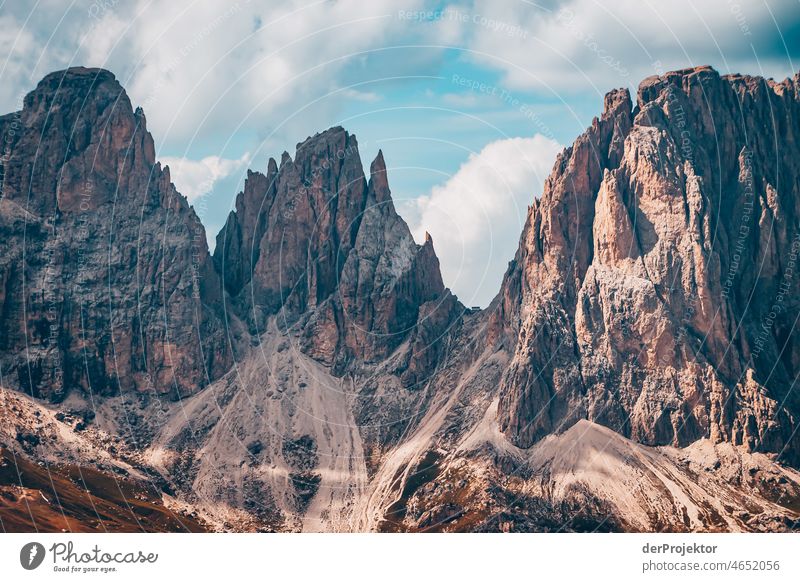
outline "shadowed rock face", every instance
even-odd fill
[[[794,464],[800,460],[800,440],[794,438],[800,406],[795,385],[800,369],[799,303],[800,201],[800,77],[777,83],[754,77],[720,75],[706,66],[649,78],[641,83],[635,108],[625,90],[607,94],[604,114],[558,158],[541,198],[531,208],[518,252],[506,275],[493,313],[492,330],[497,342],[512,347],[514,356],[502,380],[499,419],[503,431],[517,444],[526,448],[550,432],[563,430],[580,418],[594,420],[642,443],[685,445],[702,437],[746,445],[750,450],[775,452]]]
[[[298,145],[294,162],[285,152],[278,169],[274,159],[269,161],[267,175],[250,172],[244,191],[237,199],[237,211],[231,214],[226,227],[219,235],[214,259],[224,274],[227,290],[250,321],[254,331],[263,327],[264,318],[284,308],[291,314],[297,315],[322,302],[334,292],[346,255],[353,246],[365,203],[367,186],[361,166],[356,139],[340,128],[333,128]],[[231,278],[228,271],[241,273]]]
[[[435,364],[438,340],[458,316],[457,300],[444,287],[430,236],[423,245],[416,244],[405,222],[397,215],[390,194],[383,155],[380,151],[371,166],[369,181],[363,174],[356,138],[337,126],[298,144],[294,161],[285,153],[279,166],[270,158],[266,175],[248,171],[248,178],[223,231],[218,236],[214,259],[233,302],[234,310],[250,321],[253,332],[263,329],[265,318],[281,312],[280,319],[297,325],[302,331],[302,350],[340,373],[352,361],[371,364],[386,358],[409,337],[427,337],[413,365],[430,368]],[[407,382],[412,385],[416,380],[407,374]]]
[[[350,362],[377,362],[387,357],[410,337],[413,344],[398,371],[407,387],[419,382],[438,360],[438,342],[459,314],[458,303],[443,285],[431,239],[418,246],[392,204],[382,153],[377,154],[368,180],[362,168],[356,139],[338,126],[299,143],[294,161],[285,153],[279,165],[270,158],[266,174],[251,171],[222,232],[218,236],[214,259],[209,258],[203,227],[194,212],[170,182],[169,171],[155,161],[154,147],[141,110],[133,111],[129,99],[112,74],[104,70],[76,68],[48,75],[26,99],[23,111],[0,118],[0,130],[9,141],[2,162],[3,191],[0,224],[9,251],[0,259],[0,320],[3,382],[44,398],[59,400],[74,386],[100,395],[133,389],[180,396],[193,393],[229,369],[231,361],[226,328],[242,316],[254,335],[263,332],[267,318],[276,315],[301,331],[303,350],[341,373]],[[230,298],[229,320],[220,317],[224,293]]]
[[[2,165],[3,182],[0,203],[0,231],[5,248],[0,260],[0,362],[3,382],[40,397],[59,400],[73,387],[103,395],[121,390],[152,391],[179,397],[196,391],[228,369],[230,358],[223,328],[215,312],[221,305],[220,286],[209,256],[203,226],[187,202],[171,185],[169,171],[155,162],[154,147],[141,109],[133,110],[127,95],[111,73],[98,69],[76,68],[47,75],[25,99],[23,111],[0,117],[0,132],[6,141]]]

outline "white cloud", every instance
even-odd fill
[[[68,6],[51,0],[34,3],[6,2],[0,20],[0,54],[7,55],[0,71],[0,102],[6,112],[19,101],[9,88],[29,89],[47,72],[69,65],[105,66],[115,72],[135,102],[144,106],[158,143],[186,144],[186,140],[238,129],[241,122],[268,132],[287,121],[283,137],[291,143],[326,124],[354,94],[329,89],[388,75],[431,73],[444,51],[433,45],[464,47],[462,59],[475,61],[503,73],[502,84],[510,89],[588,90],[595,83],[599,94],[614,86],[630,85],[655,72],[654,60],[665,70],[709,62],[721,69],[780,76],[794,72],[790,56],[797,57],[796,33],[800,13],[795,0],[775,0],[763,5],[725,0],[655,2],[651,0],[571,0],[531,2],[492,2],[485,0],[450,2],[438,18],[421,22],[399,16],[441,6],[427,0],[353,0],[268,3],[240,0],[228,3],[211,0],[134,0],[127,2],[76,0]],[[367,102],[381,96],[365,85],[362,96]],[[387,51],[393,44],[405,48]],[[314,108],[303,109],[319,98]],[[427,48],[410,49],[416,43]]]
[[[385,58],[381,48],[410,32],[396,25],[396,0],[378,0],[366,4],[355,0],[267,3],[244,1],[228,3],[211,0],[195,0],[190,3],[171,0],[142,0],[128,4],[118,3],[94,23],[83,42],[81,53],[92,65],[113,69],[136,103],[143,106],[158,143],[180,144],[213,136],[232,136],[244,129],[256,128],[263,133],[285,124],[281,137],[290,143],[327,125],[341,104],[355,100],[374,102],[381,98],[370,86],[347,89],[346,69],[363,70],[363,60]],[[410,0],[403,4],[412,9],[424,0]],[[125,30],[119,30],[119,22],[126,22]]]
[[[798,47],[791,42],[800,17],[796,2],[783,0],[760,4],[722,0],[674,0],[667,2],[648,0],[565,0],[558,2],[493,2],[489,0],[473,0],[469,4],[450,9],[462,18],[461,41],[471,51],[469,59],[503,72],[502,84],[509,89],[531,89],[554,92],[595,90],[601,94],[614,86],[636,87],[642,78],[666,71],[710,63],[723,72],[744,72],[782,78],[795,72],[792,59],[797,57]],[[781,31],[785,36],[786,48],[781,42]]]
[[[134,104],[143,106],[157,144],[171,150],[223,142],[245,129],[266,136],[276,132],[269,147],[289,145],[330,125],[342,108],[356,100],[366,103],[377,102],[384,87],[372,81],[381,77],[417,73],[434,68],[441,48],[384,50],[390,45],[413,45],[418,39],[433,39],[437,30],[398,20],[397,9],[418,10],[425,0],[376,0],[367,4],[356,0],[310,0],[281,2],[197,0],[133,0],[129,2],[100,2],[96,0],[78,0],[65,6],[51,0],[35,3],[5,3],[0,18],[0,111],[7,112],[19,106],[18,93],[30,91],[39,79],[51,71],[79,65],[111,69],[128,92]]]
[[[417,241],[424,240],[425,231],[431,232],[445,282],[465,304],[486,306],[496,293],[509,260],[513,258],[529,205],[541,192],[543,182],[551,169],[557,154],[562,148],[558,143],[541,135],[530,138],[515,138],[499,140],[488,144],[478,153],[473,153],[444,185],[434,187],[430,193],[415,200],[404,214],[410,215],[410,226]]]
[[[24,95],[39,80],[32,77],[35,73],[31,70],[37,58],[41,53],[41,48],[34,34],[15,18],[13,14],[8,13],[0,15],[0,54],[5,55],[0,61],[0,102],[4,107],[0,111],[0,115],[21,109]]]
[[[107,61],[110,54],[119,46],[123,46],[126,41],[126,36],[130,30],[131,23],[117,13],[109,11],[101,21],[95,23],[88,28],[87,35],[83,38],[80,46],[75,55],[82,61],[100,66]],[[122,71],[111,71],[119,74]],[[85,64],[83,62],[77,64]]]
[[[163,165],[169,165],[171,178],[177,189],[191,202],[211,192],[217,182],[227,177],[238,170],[244,169],[250,161],[249,153],[238,159],[227,159],[216,156],[208,156],[200,160],[192,160],[187,158],[167,157],[162,157],[161,161]]]

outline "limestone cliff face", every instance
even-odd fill
[[[635,108],[624,90],[608,94],[604,113],[557,161],[542,196],[531,208],[519,250],[506,275],[493,315],[494,336],[515,352],[502,381],[499,417],[502,429],[516,444],[527,447],[549,433],[565,429],[581,417],[596,421],[642,443],[686,445],[702,437],[746,445],[750,450],[774,452],[793,463],[800,461],[800,441],[793,437],[800,413],[800,403],[795,386],[800,368],[800,336],[796,324],[800,287],[797,264],[800,247],[800,151],[800,76],[780,83],[753,77],[722,76],[706,66],[649,78],[640,85]]]
[[[269,159],[267,175],[248,170],[244,190],[236,196],[236,212],[231,212],[224,228],[217,236],[214,258],[216,268],[222,275],[225,288],[235,295],[239,295],[244,287],[250,283],[254,267],[260,257],[260,243],[265,230],[271,204],[275,197],[275,190],[277,183],[277,166],[274,159]]]
[[[351,363],[376,363],[386,358],[407,339],[412,338],[419,349],[413,364],[407,360],[404,368],[428,367],[436,358],[436,343],[458,316],[457,302],[444,286],[430,237],[421,245],[416,244],[405,222],[397,215],[391,197],[382,152],[372,162],[368,181],[362,169],[356,138],[337,126],[298,144],[294,160],[284,153],[279,169],[274,159],[269,160],[267,174],[250,172],[243,192],[237,198],[236,209],[219,235],[214,257],[237,311],[250,321],[254,331],[262,330],[266,317],[280,313],[279,320],[302,330],[301,348],[317,360],[341,372]],[[416,371],[404,375],[409,385],[416,383]],[[428,339],[419,347],[423,334]]]
[[[223,231],[218,235],[215,256],[209,257],[203,225],[170,181],[169,170],[159,165],[142,110],[134,111],[126,93],[109,71],[77,68],[48,75],[26,99],[23,111],[0,117],[0,129],[6,141],[1,167],[0,228],[8,250],[0,259],[0,359],[2,383],[48,399],[60,400],[74,387],[102,395],[130,389],[181,396],[193,393],[228,370],[232,360],[228,344],[238,344],[239,331],[227,329],[240,315],[254,336],[263,333],[266,320],[280,312],[281,323],[300,331],[302,350],[341,373],[348,365],[383,361],[407,340],[409,344],[395,370],[409,388],[431,375],[440,351],[439,341],[457,318],[459,304],[443,285],[431,239],[418,246],[392,204],[382,153],[376,156],[368,180],[362,169],[356,138],[338,126],[299,143],[294,160],[286,153],[279,164],[270,159],[265,173],[251,172]],[[231,307],[225,320],[222,310],[226,296]]]
[[[431,237],[417,245],[393,204],[381,152],[364,175],[355,137],[338,126],[309,138],[261,172],[251,170],[210,258],[201,223],[156,160],[145,120],[110,73],[96,69],[72,69],[45,77],[18,113],[0,117],[0,238],[0,444],[39,461],[90,464],[158,478],[159,490],[169,490],[218,530],[503,531],[783,531],[797,528],[800,473],[784,465],[800,463],[798,376],[800,372],[800,207],[800,76],[780,83],[742,76],[723,77],[706,67],[645,79],[634,102],[624,89],[607,94],[602,115],[557,160],[541,197],[532,203],[518,249],[495,300],[487,311],[466,310],[444,286]],[[133,390],[183,398],[181,402],[103,396]],[[59,409],[4,389],[8,386],[54,402],[80,391]],[[120,439],[120,415],[135,417]],[[235,370],[228,345],[237,347]]]
[[[257,335],[272,315],[295,331],[301,350],[339,374],[354,366],[383,364],[396,355],[389,367],[409,389],[434,376],[446,341],[459,327],[463,308],[444,286],[431,239],[418,246],[394,208],[381,152],[364,176],[356,139],[338,126],[299,143],[294,159],[269,160],[266,173],[250,172],[210,260],[200,221],[157,162],[142,110],[133,111],[126,94],[108,71],[77,68],[47,76],[25,100],[23,111],[0,118],[4,143],[0,227],[8,249],[0,259],[0,359],[4,383],[56,401],[72,387],[103,393],[136,388],[176,396],[192,393],[227,370],[231,361],[220,311],[224,297]],[[779,454],[796,463],[800,445],[793,438],[800,406],[794,385],[800,364],[797,330],[800,230],[798,147],[798,77],[779,83],[752,77],[721,76],[706,66],[650,78],[641,83],[635,106],[624,89],[607,94],[603,115],[559,157],[541,198],[531,206],[521,243],[488,316],[489,344],[511,355],[498,392],[500,429],[515,443],[525,447],[586,417],[643,443],[685,445],[705,436]]]
[[[221,305],[220,285],[209,256],[203,226],[187,202],[171,185],[169,171],[155,161],[154,146],[141,109],[133,110],[127,95],[111,73],[98,69],[75,68],[47,75],[25,99],[23,111],[0,117],[5,148],[1,164],[0,231],[5,248],[0,259],[0,363],[3,383],[47,399],[61,400],[72,388],[103,395],[123,390],[138,390],[178,396],[196,391],[228,369],[230,358],[223,327],[215,312]]]
[[[269,160],[267,176],[257,172],[249,174],[245,189],[237,200],[237,211],[231,214],[226,227],[219,235],[214,260],[224,274],[226,288],[256,329],[263,325],[264,318],[283,309],[295,316],[322,302],[336,290],[344,259],[354,243],[366,197],[366,183],[360,161],[356,139],[341,128],[333,128],[298,145],[295,160],[284,152],[279,169],[274,160]],[[242,273],[231,277],[239,269]]]

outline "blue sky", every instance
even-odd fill
[[[352,0],[299,2],[136,0],[0,1],[0,108],[5,112],[19,109],[22,96],[46,73],[72,65],[101,66],[112,70],[147,116],[160,158],[170,164],[175,185],[195,204],[212,240],[230,209],[247,169],[264,170],[268,157],[278,157],[309,135],[338,124],[357,135],[365,168],[382,148],[396,205],[418,238],[431,231],[446,281],[466,304],[486,305],[497,290],[506,264],[513,256],[528,204],[539,192],[559,149],[572,142],[601,110],[604,92],[620,86],[635,90],[642,77],[673,69],[710,63],[723,73],[741,72],[782,78],[799,70],[800,5],[796,0],[740,2],[729,0],[655,2],[647,0],[491,1],[440,2],[377,0],[368,4]]]

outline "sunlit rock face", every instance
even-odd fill
[[[797,272],[800,230],[798,142],[800,113],[799,77],[779,83],[754,77],[721,75],[706,66],[649,78],[641,82],[635,106],[625,90],[608,94],[602,116],[560,156],[541,196],[532,206],[518,252],[504,280],[496,311],[495,334],[514,349],[513,361],[503,377],[499,416],[504,433],[525,448],[551,432],[566,429],[579,418],[589,418],[645,444],[683,446],[703,437],[745,445],[749,450],[774,452],[795,463],[800,459],[800,441],[792,439],[800,410],[795,384],[800,367],[800,346],[796,322],[800,282]]]
[[[364,173],[356,138],[337,126],[307,139],[260,170],[250,170],[210,258],[200,221],[157,162],[141,109],[135,111],[111,73],[96,69],[73,69],[48,76],[26,100],[23,111],[0,117],[0,133],[9,139],[2,161],[0,302],[0,449],[53,466],[91,465],[99,471],[149,483],[154,501],[185,509],[205,529],[226,531],[780,531],[798,528],[800,489],[797,391],[800,234],[798,77],[779,83],[753,77],[725,76],[705,67],[645,79],[634,102],[624,89],[607,94],[601,116],[559,156],[540,196],[533,198],[519,247],[495,299],[486,310],[466,310],[444,285],[431,238],[416,242],[394,207],[381,151]]]

